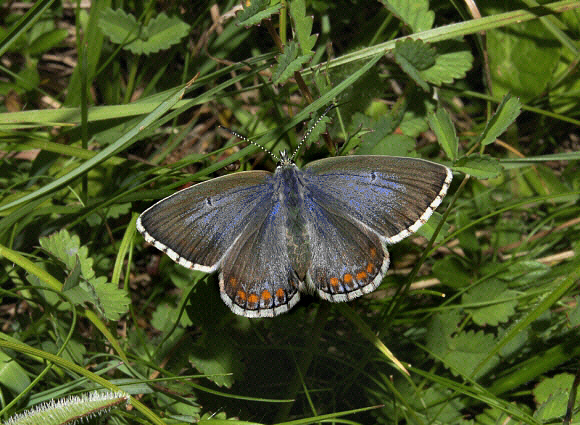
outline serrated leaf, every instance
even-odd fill
[[[91,227],[95,227],[103,223],[103,213],[106,212],[106,218],[118,218],[129,213],[132,207],[131,203],[124,203],[122,204],[114,204],[105,211],[100,211],[91,213],[87,218],[87,222]]]
[[[283,54],[282,54],[276,58],[278,63],[273,69],[272,74],[272,82],[275,84],[282,84],[292,77],[295,72],[301,69],[303,64],[310,60],[310,56],[298,56],[298,45],[293,41],[286,46]]]
[[[94,299],[93,294],[92,296],[92,291],[87,291],[85,282],[81,281],[78,286],[77,286],[62,292],[74,305],[84,305],[89,303],[93,303]]]
[[[484,130],[478,139],[478,142],[485,146],[492,143],[514,122],[521,112],[521,104],[518,98],[512,98],[510,94],[507,94],[503,99],[496,111],[488,122]]]
[[[465,43],[449,40],[437,44],[437,55],[435,59],[435,63],[430,67],[419,72],[422,78],[432,84],[439,86],[443,84],[451,84],[454,80],[464,78],[468,70],[471,69],[473,62],[473,56]]]
[[[168,49],[173,45],[178,44],[189,32],[190,26],[176,17],[169,17],[164,13],[160,13],[150,21],[148,25],[142,29],[139,39],[135,40],[122,48],[130,51],[135,54],[146,54],[155,53],[159,51]]]
[[[101,30],[113,43],[118,44],[129,42],[134,38],[138,38],[139,26],[135,17],[132,15],[126,13],[121,9],[114,10],[110,8],[106,8],[100,15],[98,25]]]
[[[61,291],[66,291],[75,287],[79,285],[80,281],[81,274],[81,270],[80,261],[78,256],[79,255],[75,256],[76,261],[71,271],[65,280],[64,284]]]
[[[444,150],[448,157],[453,160],[457,159],[459,141],[458,140],[454,126],[450,116],[446,110],[442,108],[438,108],[436,112],[428,114],[428,119],[429,125],[434,132],[440,145]]]
[[[457,311],[451,311],[444,313],[435,315],[430,322],[427,333],[427,347],[435,356],[443,361],[446,367],[450,368],[454,374],[458,374],[464,376],[471,376],[477,365],[486,358],[489,349],[493,347],[494,343],[494,339],[493,335],[483,333],[482,331],[476,333],[472,331],[457,334],[459,323],[461,317]],[[494,360],[486,365],[485,369],[480,370],[476,376],[480,376],[493,365],[490,363],[496,363],[495,357]]]
[[[294,23],[295,38],[298,40],[302,55],[313,55],[314,53],[312,50],[316,42],[318,35],[311,35],[313,23],[313,18],[306,15],[306,8],[304,0],[293,0],[290,4],[290,13],[293,19]]]
[[[114,284],[107,282],[107,278],[104,276],[92,279],[85,283],[89,292],[92,297],[91,301],[101,312],[103,316],[109,320],[118,320],[128,311],[128,307],[130,303],[130,299],[127,293],[122,289],[117,288]]]
[[[385,7],[405,23],[412,28],[413,32],[419,32],[431,29],[434,21],[435,16],[434,12],[429,10],[429,4],[428,0],[416,0],[412,1],[404,0],[381,0]]]
[[[404,57],[406,61],[419,71],[429,68],[435,64],[436,50],[431,46],[421,40],[408,39],[397,42],[394,51],[395,57]]]
[[[497,177],[503,169],[498,160],[487,155],[473,154],[466,157],[462,157],[453,164],[453,168],[454,170],[463,172],[479,179],[487,179]]]
[[[62,230],[47,237],[43,237],[39,239],[41,247],[66,265],[69,270],[72,270],[75,266],[78,257],[80,264],[82,275],[84,279],[89,279],[93,278],[95,274],[92,268],[93,260],[88,255],[88,248],[85,246],[81,246],[79,237],[76,235],[71,236],[66,229]]]
[[[566,410],[568,402],[574,381],[574,375],[565,373],[549,378],[543,379],[541,383],[536,386],[533,390],[534,400],[538,408],[534,416],[539,419],[547,421],[551,419],[560,418]],[[575,401],[573,408],[575,410],[580,404],[580,399]],[[573,418],[580,418],[580,414],[576,414]]]
[[[189,359],[196,369],[205,374],[214,376],[208,376],[207,378],[219,386],[231,387],[235,381],[243,372],[244,365],[241,360],[239,352],[227,336],[217,333],[206,336],[204,345],[196,345],[189,348]],[[231,374],[227,375],[216,376],[218,374]]]
[[[415,148],[415,141],[410,137],[403,135],[393,134],[400,120],[400,119],[390,114],[377,119],[370,127],[371,132],[363,136],[359,148],[356,152],[357,155],[365,155],[369,154],[397,156],[405,156]]]
[[[154,18],[145,26],[140,25],[136,20],[134,16],[126,14],[122,9],[117,10],[107,9],[100,15],[99,26],[103,32],[108,36],[113,43],[121,44],[126,43],[123,48],[137,54],[148,54],[153,53],[170,48],[171,46],[180,42],[181,38],[187,35],[190,26],[176,17],[169,17],[163,12],[159,14]]]
[[[428,91],[429,87],[425,80],[420,76],[420,71],[432,66],[435,62],[435,50],[420,40],[407,39],[396,43],[396,47],[393,51],[395,61],[400,65],[401,69],[415,81],[424,91]]]
[[[460,333],[450,341],[450,349],[445,358],[445,365],[450,368],[453,373],[463,376],[471,376],[478,364],[486,358],[488,354],[488,350],[494,346],[494,336],[483,332],[468,331]],[[481,370],[477,373],[476,377],[481,376],[494,365],[491,363],[497,363],[497,359],[492,362],[489,362],[486,368]]]
[[[248,6],[243,8],[243,10],[236,14],[237,20],[238,20],[237,24],[245,26],[247,28],[251,26],[260,24],[262,20],[269,18],[272,15],[278,12],[281,7],[281,3],[266,9],[270,2],[269,0],[252,0]]]
[[[427,348],[438,357],[443,357],[448,352],[448,342],[452,335],[457,332],[459,324],[461,318],[459,314],[458,310],[450,310],[443,313],[435,314],[429,324],[426,339]]]
[[[318,123],[319,116],[313,116],[305,128],[312,129],[310,134],[309,134],[308,138],[305,142],[309,145],[318,141],[321,136],[326,130],[327,124],[331,122],[331,118],[327,116],[323,117]]]
[[[517,306],[516,292],[508,289],[507,283],[501,281],[496,279],[491,279],[471,289],[462,295],[462,303],[465,309],[472,314],[473,321],[480,326],[485,326],[487,325],[496,326],[500,323],[507,322],[511,316],[515,314],[515,309]]]

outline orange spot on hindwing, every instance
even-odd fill
[[[275,294],[278,302],[282,303],[285,302],[285,294],[286,296],[284,289],[280,288],[278,289],[277,289]]]
[[[250,294],[248,297],[248,303],[249,307],[253,308],[257,307],[259,299],[258,295],[256,294]]]

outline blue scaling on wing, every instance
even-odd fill
[[[256,214],[267,199],[271,199],[273,195],[271,173],[255,171],[242,174],[229,175],[198,184],[190,188],[182,190],[152,206],[140,216],[137,226],[148,242],[165,252],[176,262],[190,268],[205,271],[213,271],[218,268],[220,261],[237,237],[247,225],[250,217]]]
[[[440,203],[451,181],[451,173],[449,169],[438,164],[413,158],[368,156],[352,156],[327,159],[313,162],[304,167],[309,186],[318,192],[324,193],[325,202],[334,210],[353,217],[379,234],[387,243],[394,243],[414,232],[427,220],[433,211]]]
[[[286,232],[286,210],[275,192],[268,199],[262,198],[259,207],[255,209],[253,214],[247,216],[248,222],[245,228],[234,242],[224,258],[220,275],[220,288],[222,300],[236,313],[249,317],[272,317],[287,311],[299,300],[300,279],[293,270],[287,247]]]
[[[389,265],[389,257],[384,245],[378,235],[371,230],[355,217],[348,213],[349,208],[335,206],[339,201],[326,189],[312,183],[310,176],[305,176],[305,192],[304,215],[310,239],[311,259],[307,282],[311,290],[315,291],[324,299],[335,302],[347,301],[372,291],[379,285]]]

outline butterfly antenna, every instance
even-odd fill
[[[334,104],[330,104],[327,108],[311,127],[306,131],[303,137],[292,155],[290,159],[293,160],[304,143],[308,138],[312,132],[320,122],[330,111],[338,106],[338,105]]]
[[[262,150],[267,153],[271,156],[278,162],[280,162],[280,158],[274,154],[269,150],[263,146],[234,131],[226,127],[219,125],[218,127],[222,128],[223,129],[238,138],[260,148]]]

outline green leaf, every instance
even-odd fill
[[[508,269],[496,274],[496,277],[510,283],[517,282],[519,285],[523,285],[537,282],[545,276],[550,270],[549,266],[538,261],[530,260],[522,260],[510,265]],[[518,234],[521,234],[521,230]]]
[[[81,272],[84,279],[90,279],[94,277],[95,273],[92,268],[93,264],[93,259],[88,256],[88,248],[85,246],[81,246],[79,237],[76,235],[71,236],[66,229],[62,229],[61,231],[53,234],[48,237],[43,237],[39,239],[41,247],[60,261],[70,270],[74,270],[78,260],[80,264]]]
[[[433,269],[433,273],[441,282],[443,284],[452,288],[460,288],[468,286],[471,284],[471,276],[458,259],[449,256],[435,262]]]
[[[124,47],[136,54],[146,54],[155,53],[161,50],[169,49],[171,46],[179,43],[183,37],[187,36],[190,26],[175,16],[169,17],[163,12],[152,19],[145,28],[148,35],[148,40],[137,40]]]
[[[129,42],[138,37],[140,28],[134,16],[126,13],[121,9],[114,10],[110,8],[106,8],[101,14],[99,18],[98,26],[105,35],[115,44],[121,44]]]
[[[398,156],[405,156],[415,148],[415,141],[410,137],[403,135],[393,134],[400,120],[388,113],[386,116],[382,116],[369,126],[371,131],[363,136],[359,149],[356,152],[357,155],[365,155],[369,154]]]
[[[281,7],[281,4],[266,8],[270,3],[270,0],[252,0],[248,6],[243,8],[243,10],[237,13],[236,16],[238,21],[238,25],[242,25],[247,28],[251,26],[260,24],[262,20],[269,18],[274,14],[278,12]]]
[[[321,136],[326,130],[327,124],[331,122],[331,118],[327,116],[323,117],[318,123],[319,116],[315,114],[308,123],[306,127],[308,129],[312,128],[312,130],[308,137],[309,138],[305,141],[309,146],[318,141]]]
[[[441,145],[448,157],[453,160],[457,159],[459,141],[456,134],[455,128],[447,111],[440,107],[436,112],[428,113],[428,119],[429,125],[434,132],[440,145]]]
[[[476,286],[462,295],[462,302],[466,310],[472,314],[473,321],[480,326],[485,326],[487,325],[496,326],[500,323],[507,322],[511,316],[515,315],[515,309],[517,305],[516,292],[507,289],[507,283],[495,279],[491,279]]]
[[[46,425],[69,424],[74,424],[88,422],[93,418],[98,416],[105,415],[113,408],[127,404],[129,397],[128,393],[105,391],[107,392],[95,391],[94,392],[82,394],[81,396],[71,396],[57,400],[53,399],[47,402],[38,404],[33,408],[11,418],[6,422],[15,425],[25,425],[42,424]]]
[[[427,223],[421,226],[417,232],[417,234],[422,236],[429,240],[433,237],[434,233],[440,222],[442,218],[442,215],[436,212],[433,212]],[[442,228],[439,234],[437,235],[436,242],[442,242],[446,233],[449,232],[450,224],[444,223]]]
[[[538,406],[535,417],[544,421],[548,421],[551,419],[561,418],[566,409],[574,381],[574,375],[566,373],[562,373],[549,378],[543,379],[532,391],[536,405]],[[580,419],[580,413],[576,412],[571,423],[576,423],[576,419]],[[576,410],[580,404],[580,399],[575,401],[573,408]]]
[[[525,102],[545,92],[554,77],[554,71],[558,65],[562,48],[560,44],[542,22],[538,20],[511,25],[486,32],[486,49],[489,57],[493,92],[498,97],[510,93],[520,98]],[[488,1],[485,5],[494,5],[483,10],[487,15],[505,11],[507,2]]]
[[[101,277],[95,278],[85,283],[89,294],[92,296],[91,302],[100,310],[103,316],[109,320],[118,320],[126,313],[131,302],[127,293],[122,289],[117,288],[114,284],[107,282],[107,278],[103,276]]]
[[[222,334],[213,334],[205,339],[205,344],[189,347],[189,359],[196,369],[205,374],[215,376],[207,376],[207,378],[219,386],[224,386],[230,389],[236,379],[239,379],[243,372],[244,365],[241,360],[239,351],[231,342],[230,338]],[[221,376],[216,375],[221,374]]]
[[[489,350],[494,346],[494,336],[483,332],[468,331],[460,333],[449,340],[449,350],[444,357],[446,366],[455,374],[463,376],[471,376],[479,362],[485,359]],[[497,357],[493,362],[489,362],[486,370],[492,367],[492,363],[497,363]],[[485,373],[483,369],[478,372],[477,376],[481,376]]]
[[[381,0],[387,9],[406,24],[412,28],[413,32],[419,32],[428,30],[432,28],[435,16],[434,12],[429,10],[429,4],[428,0],[416,0],[412,1],[404,0]]]
[[[433,65],[435,62],[435,50],[420,40],[406,39],[396,43],[396,46],[393,52],[395,61],[400,65],[402,70],[408,75],[425,91],[429,91],[429,86],[421,76],[419,71],[426,69]]]
[[[318,35],[311,35],[313,23],[313,18],[306,15],[306,8],[304,0],[293,0],[290,4],[290,13],[293,19],[294,23],[295,39],[297,39],[301,50],[302,55],[313,55],[314,53],[312,50],[316,42]]]
[[[554,172],[554,170],[546,165],[538,164],[534,168],[533,172],[523,173],[523,179],[529,186],[531,194],[532,193],[540,195],[550,195],[556,193],[563,194],[569,191],[569,187],[562,180],[561,176]],[[579,198],[577,192],[571,192],[570,195],[563,196],[559,196],[555,202],[576,202]]]
[[[469,69],[471,69],[473,62],[473,57],[468,46],[464,43],[450,40],[437,43],[437,54],[434,65],[426,69],[420,71],[420,76],[425,80],[432,84],[439,86],[443,84],[450,84],[456,79],[463,79]]]
[[[0,383],[4,386],[14,395],[18,395],[24,391],[30,383],[30,379],[26,371],[14,360],[7,354],[4,351],[0,350]]]
[[[423,70],[435,65],[436,50],[430,45],[420,40],[407,39],[397,42],[394,50],[395,58],[402,57],[412,66],[418,70]]]
[[[580,324],[580,296],[576,296],[575,298],[574,296],[575,305],[572,309],[567,312],[568,320],[570,324],[570,326],[575,327],[579,326]]]
[[[442,360],[446,367],[450,368],[454,374],[458,374],[464,376],[471,376],[479,362],[485,359],[488,352],[494,345],[494,337],[481,331],[476,333],[472,331],[457,333],[459,324],[460,317],[458,311],[450,311],[445,313],[435,315],[430,322],[427,333],[427,347],[434,355]],[[488,367],[492,367],[495,362],[495,357],[494,361],[488,363]],[[481,369],[477,375],[480,376],[485,372]]]
[[[121,204],[115,204],[111,205],[108,209],[92,213],[87,217],[87,221],[90,226],[93,227],[103,224],[103,213],[106,213],[106,218],[118,218],[127,214],[131,211],[132,205],[131,203],[123,203]]]
[[[507,94],[503,99],[501,103],[492,117],[488,122],[484,130],[478,139],[478,141],[485,146],[494,142],[517,118],[521,111],[521,104],[518,98],[512,98],[510,94]]]
[[[301,69],[303,64],[310,60],[310,56],[298,56],[298,47],[296,42],[292,41],[284,48],[284,53],[276,58],[278,63],[277,65],[273,67],[272,74],[272,82],[275,84],[282,84],[292,77],[295,72]]]
[[[473,154],[466,157],[463,157],[453,163],[453,168],[454,170],[463,172],[476,178],[485,179],[496,177],[500,174],[503,168],[502,167],[498,160],[487,155]]]
[[[119,44],[126,43],[123,48],[137,54],[146,54],[155,53],[161,50],[165,50],[180,42],[180,40],[188,34],[190,26],[176,17],[169,17],[164,13],[159,14],[149,22],[147,26],[140,25],[136,20],[134,16],[127,14],[121,9],[115,10],[109,9],[104,10],[99,21],[99,27],[110,39],[114,43]]]
[[[56,29],[51,31],[50,31],[35,39],[30,45],[27,50],[30,55],[34,55],[41,54],[57,46],[67,38],[69,32],[65,29]]]
[[[165,302],[157,306],[152,316],[151,325],[157,329],[164,332],[171,330],[175,326],[175,322],[180,312],[179,308]],[[185,312],[180,317],[180,325],[184,327],[192,325],[191,321]]]
[[[80,261],[77,254],[75,257],[75,263],[70,273],[65,280],[65,282],[62,288],[63,291],[66,291],[75,287],[79,285],[80,281],[81,274],[81,270]]]

